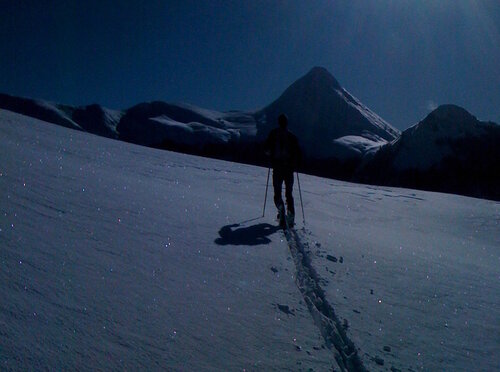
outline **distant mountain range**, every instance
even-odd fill
[[[122,111],[110,110],[96,104],[82,107],[77,107],[0,94],[0,108],[16,112],[52,123],[98,135],[147,146],[261,165],[267,165],[261,146],[269,131],[276,126],[278,114],[286,113],[289,119],[289,127],[298,137],[304,153],[303,171],[324,176],[371,183],[385,184],[460,193],[499,200],[499,188],[498,150],[500,125],[480,122],[466,111],[456,106],[448,105],[439,107],[418,124],[402,133],[369,109],[353,96],[324,68],[316,67],[294,83],[276,100],[262,109],[254,112],[231,111],[221,112],[199,108],[191,105],[160,102],[142,103]]]
[[[447,192],[500,200],[500,126],[494,123],[480,121],[464,109],[454,105],[442,105],[428,115],[424,120],[404,131],[398,139],[382,147],[375,153],[365,158],[354,177],[357,181]]]

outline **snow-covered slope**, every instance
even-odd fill
[[[94,134],[117,139],[119,138],[119,133],[117,128],[123,114],[121,111],[108,109],[96,104],[85,106],[72,109],[72,119],[76,122],[86,131]]]
[[[315,67],[311,71],[291,85],[277,100],[256,114],[259,125],[258,135],[264,137],[271,127],[275,126],[277,118],[281,113],[287,113],[290,127],[299,137],[307,155],[314,158],[343,157],[347,154],[355,157],[359,156],[360,150],[364,148],[363,143],[375,137],[383,144],[398,137],[400,132],[370,110],[357,99],[347,92],[325,68]],[[349,135],[350,141],[337,140]],[[359,141],[354,141],[354,136],[358,137]],[[339,149],[339,145],[345,149]]]
[[[341,157],[345,157],[361,156],[365,155],[370,154],[377,151],[383,145],[387,144],[387,141],[379,137],[373,135],[359,136],[350,135],[335,139],[333,142],[333,146],[338,146],[338,150]],[[342,150],[346,153],[342,156]]]
[[[8,95],[0,93],[0,108],[15,112],[49,122],[74,129],[83,130],[94,134],[112,138],[118,138],[117,126],[123,114],[121,111],[108,109],[96,104],[81,107],[77,107],[50,102],[43,100],[36,100],[28,98],[18,97]]]
[[[16,112],[42,120],[74,129],[82,130],[81,126],[72,120],[71,115],[72,107],[58,104],[42,100],[37,100],[26,98],[12,96],[0,93],[0,108],[11,111]]]
[[[224,113],[198,108],[194,106],[183,104],[171,104],[163,102],[150,102],[137,105],[127,110],[119,123],[118,128],[120,139],[134,143],[150,146],[157,146],[165,142],[177,145],[187,145],[192,146],[196,149],[200,146],[207,146],[215,144],[235,144],[241,141],[246,142],[254,140],[256,131],[256,122],[250,114],[240,113]]]
[[[267,169],[150,149],[69,130],[9,112],[0,112],[0,370],[94,370],[98,369],[157,370],[339,370],[339,363],[351,365],[349,370],[363,370],[344,354],[354,347],[367,371],[402,370],[495,371],[500,364],[498,350],[500,329],[499,239],[500,203],[437,193],[356,185],[303,175],[301,181],[307,224],[303,229],[299,213],[297,233],[286,235],[275,227],[270,197],[266,217],[261,218]]]

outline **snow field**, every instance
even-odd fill
[[[100,369],[239,370],[327,369],[335,364],[310,316],[294,281],[295,269],[283,236],[266,224],[268,220],[255,220],[264,241],[271,230],[268,244],[256,245],[255,237],[244,232],[238,241],[251,240],[245,245],[226,244],[218,233],[224,226],[260,216],[265,184],[261,169],[145,148],[64,129],[18,115],[1,112],[0,129],[2,167],[0,181],[1,193],[0,242],[1,250],[0,327],[2,331],[0,361],[2,369]]]
[[[6,370],[44,369],[257,370],[338,370],[335,348],[328,349],[328,343],[295,274],[300,271],[286,236],[275,227],[271,194],[265,219],[261,217],[267,169],[145,148],[74,131],[1,110],[0,123],[0,367]],[[298,207],[296,240],[307,255],[325,297],[368,370],[414,370],[487,371],[498,370],[500,337],[499,203],[451,195],[352,184],[303,175],[301,181],[307,224],[303,230]]]
[[[330,283],[324,287],[328,298],[338,314],[348,322],[348,333],[360,352],[366,369],[375,370],[394,367],[401,370],[492,371],[499,369],[500,321],[499,270],[500,252],[500,204],[485,200],[412,190],[355,185],[325,180],[320,182],[307,177],[303,189],[314,190],[314,196],[304,196],[310,201],[307,210],[321,210],[322,213],[311,214],[312,238],[319,245],[311,250],[314,266]],[[338,261],[333,262],[325,258],[334,256]]]

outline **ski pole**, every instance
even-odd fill
[[[299,174],[300,173],[296,172],[297,176],[297,180],[298,184],[300,199],[302,212],[303,220],[304,226],[305,224],[305,219],[303,203],[301,189],[300,183]]]
[[[264,217],[265,213],[266,204],[267,200],[268,187],[270,174],[270,168],[268,168],[268,171],[266,185],[265,197],[263,211],[262,217]]]

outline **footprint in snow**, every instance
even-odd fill
[[[288,315],[292,315],[295,316],[295,311],[290,309],[288,305],[285,305],[277,304],[278,309],[284,313]]]
[[[337,262],[338,260],[335,256],[329,255],[327,255],[326,259],[333,262]]]

